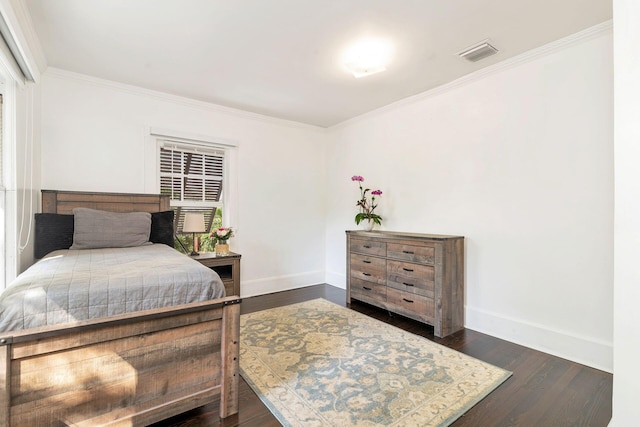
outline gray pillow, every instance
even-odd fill
[[[90,249],[99,248],[132,247],[150,244],[149,239],[151,227],[151,214],[144,212],[122,213],[102,211],[86,208],[73,208],[74,218],[74,225],[73,244],[69,249]]]

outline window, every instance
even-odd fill
[[[191,246],[192,233],[182,233],[186,212],[201,212],[204,216],[207,233],[200,236],[201,250],[212,251],[215,240],[209,238],[208,231],[224,225],[237,227],[237,178],[236,174],[239,143],[233,140],[154,127],[149,127],[148,144],[145,144],[145,190],[149,192],[165,194],[170,196],[170,203],[177,216],[174,225],[177,240],[175,246],[177,250],[185,250],[184,245]]]
[[[4,178],[3,159],[2,152],[3,154],[2,136],[3,132],[2,131],[3,127],[2,122],[3,98],[3,96],[0,92],[0,190],[4,191]]]
[[[0,177],[2,181],[0,188],[0,281],[0,288],[14,279],[20,271],[32,263],[32,254],[23,252],[30,242],[32,220],[36,207],[33,203],[34,142],[33,122],[34,116],[34,87],[28,83],[39,80],[40,74],[33,52],[27,41],[14,6],[3,2],[0,12],[0,93],[2,93],[2,120],[0,156]],[[29,204],[18,205],[18,198],[29,200]],[[24,180],[18,185],[18,176],[22,176]],[[17,160],[21,154],[25,156],[18,164]],[[20,112],[16,107],[21,104]],[[26,176],[31,176],[28,182]]]
[[[5,234],[7,227],[5,216],[5,181],[4,177],[5,171],[3,164],[5,160],[3,144],[3,124],[2,120],[3,116],[3,95],[0,93],[0,222],[3,226],[0,230],[0,281],[5,282],[8,278],[5,271],[6,260],[5,257]],[[3,284],[0,288],[0,291],[5,285]]]
[[[171,205],[176,214],[175,229],[176,233],[181,233],[186,212],[200,212],[204,214],[207,234],[214,227],[219,227],[222,223],[222,212],[224,211],[223,194],[225,171],[225,149],[213,146],[204,146],[168,140],[158,139],[159,145],[159,166],[160,190],[161,194],[168,194],[171,198]]]
[[[1,122],[0,137],[0,238],[0,290],[13,280],[20,271],[19,234],[19,219],[23,214],[18,209],[16,183],[19,167],[15,158],[17,149],[22,147],[18,145],[16,137],[16,83],[7,77],[7,72],[0,67],[0,89],[2,100],[0,107]],[[24,141],[25,149],[24,155],[27,156],[26,140]],[[25,191],[28,184],[25,180]],[[30,215],[33,213],[29,212],[23,215]]]

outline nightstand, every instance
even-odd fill
[[[240,263],[241,255],[236,253],[231,252],[225,256],[217,256],[214,252],[208,253],[201,253],[197,256],[189,257],[212,269],[220,276],[224,284],[227,296],[235,295],[240,297]]]

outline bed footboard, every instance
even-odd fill
[[[168,308],[151,310],[66,326],[42,328],[11,333],[0,333],[0,427],[31,425],[122,425],[133,426],[150,424],[219,399],[221,418],[238,412],[239,342],[240,301],[236,296],[223,299]]]

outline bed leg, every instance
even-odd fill
[[[10,417],[10,387],[11,383],[10,366],[10,357],[11,353],[9,344],[5,342],[0,342],[0,427],[9,427]]]
[[[239,384],[239,344],[240,322],[240,300],[236,300],[225,304],[223,308],[222,343],[221,353],[222,357],[221,365],[222,369],[222,388],[220,398],[220,417],[225,418],[238,412]]]

